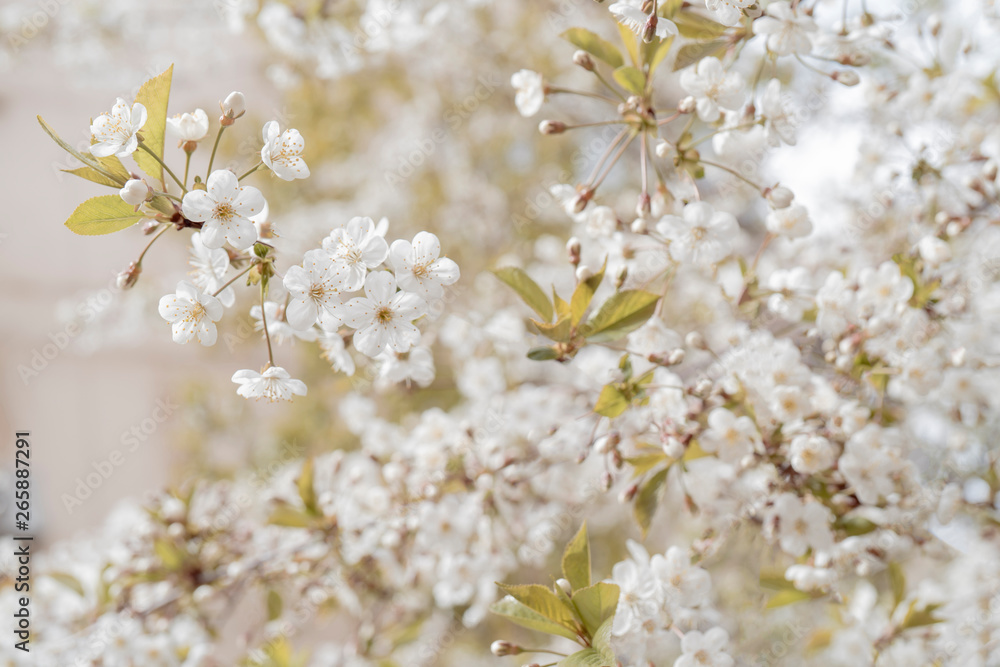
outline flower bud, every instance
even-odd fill
[[[573,56],[573,61],[575,64],[588,71],[595,71],[596,66],[590,54],[582,50],[577,50]]]
[[[852,87],[860,83],[860,76],[854,70],[839,70],[831,73],[831,78],[845,86]]]
[[[627,265],[623,265],[616,274],[615,279],[615,285],[616,289],[620,289],[624,284],[628,277],[628,269]]]
[[[119,289],[124,290],[132,288],[136,283],[142,271],[141,263],[131,262],[129,266],[123,271],[119,273],[116,280],[116,284]]]
[[[142,233],[145,235],[150,235],[154,233],[158,228],[160,223],[156,220],[148,219],[142,225]]]
[[[592,269],[585,265],[580,265],[576,270],[576,278],[578,282],[583,282],[594,276]]]
[[[151,192],[150,188],[143,180],[134,178],[126,182],[119,192],[122,199],[127,203],[133,206],[138,206],[145,202]]]
[[[988,181],[994,181],[997,179],[998,171],[998,165],[996,161],[992,159],[988,159],[983,165],[981,173],[984,179]]]
[[[783,209],[789,207],[792,203],[794,199],[794,194],[789,188],[782,186],[778,186],[769,190],[766,196],[771,206],[776,209]]]
[[[922,259],[933,267],[936,267],[952,258],[951,248],[946,242],[934,236],[927,236],[920,240],[918,244],[918,250]]]
[[[619,501],[623,504],[631,502],[634,498],[638,491],[638,485],[634,483],[622,491],[619,497]]]
[[[678,105],[678,112],[682,114],[689,114],[695,111],[696,107],[696,99],[692,96],[688,96],[680,101]]]
[[[669,365],[673,366],[682,363],[685,357],[685,351],[680,348],[676,348],[669,353],[667,357],[667,361]]]
[[[572,586],[569,581],[563,578],[559,578],[561,579],[557,579],[556,583],[563,591],[567,595],[572,595]]]
[[[242,116],[246,112],[245,101],[245,97],[242,92],[232,91],[220,105],[223,115],[220,119],[220,123],[224,126],[232,125],[234,121]]]
[[[691,348],[703,350],[707,350],[708,348],[707,344],[703,336],[699,332],[693,331],[686,334],[685,341],[686,345]]]
[[[648,231],[648,224],[646,218],[642,217],[638,217],[631,223],[631,231],[636,234],[646,234]]]
[[[567,128],[566,124],[560,121],[550,120],[543,120],[539,125],[539,132],[544,135],[562,134]]]
[[[651,196],[647,193],[644,192],[639,195],[636,208],[636,215],[642,218],[648,217],[651,212]]]
[[[493,642],[490,647],[491,651],[495,656],[500,657],[511,655],[516,655],[522,652],[521,651],[520,647],[507,641],[498,640]]]
[[[566,250],[570,263],[575,266],[579,264],[581,260],[581,243],[577,237],[572,237],[567,241]]]
[[[655,14],[649,15],[649,17],[643,29],[642,38],[643,42],[647,43],[651,43],[656,35],[656,31],[658,23],[658,18]]]

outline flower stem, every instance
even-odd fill
[[[759,185],[750,180],[731,168],[721,164],[699,158],[698,162],[704,165],[711,166],[727,172],[743,181],[757,190],[763,195],[763,188]]]
[[[238,177],[238,181],[242,181],[245,178],[251,174],[263,165],[263,162],[259,161],[255,166],[250,169],[240,176]]]
[[[221,137],[227,126],[221,125],[214,143],[209,162],[205,180],[207,181],[212,172],[212,168]]]
[[[626,141],[623,141],[614,155],[607,161],[602,173],[598,177],[592,185],[592,189],[596,190],[607,176],[625,151],[631,144],[637,135],[637,133],[631,132]]]
[[[173,179],[181,188],[183,193],[187,194],[187,189],[181,181],[155,152],[143,143],[139,143],[139,147],[145,151],[155,159],[161,166]]]
[[[257,262],[252,262],[247,268],[243,270],[238,273],[212,294],[212,296],[217,296],[241,277],[250,271],[253,267],[257,265]]]
[[[137,260],[136,259],[136,264],[141,264],[144,257],[147,252],[156,240],[160,238],[168,229],[170,229],[171,225],[167,224],[158,232],[151,239],[144,248],[141,252]]]
[[[261,319],[267,345],[269,361],[269,367],[275,366],[271,341],[266,318],[265,289],[264,282],[262,279],[260,286]]]
[[[551,94],[556,94],[560,93],[578,95],[598,99],[617,105],[618,101],[601,94],[556,87],[547,87],[547,92]]]
[[[188,179],[190,163],[192,154],[192,152],[187,152],[186,155],[185,167],[183,183],[183,187],[186,188],[186,184]]]

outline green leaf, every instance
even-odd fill
[[[615,68],[621,67],[624,61],[620,52],[614,45],[587,29],[577,27],[569,29],[562,33],[561,37],[602,61]]]
[[[629,66],[623,66],[613,71],[613,76],[616,82],[631,93],[638,95],[642,95],[644,91],[646,83],[646,78],[644,74],[635,67]]]
[[[572,600],[588,632],[593,636],[606,620],[614,615],[620,594],[618,585],[602,582],[593,585],[574,592]]]
[[[63,169],[62,171],[99,184],[115,188],[121,188],[122,184],[115,180],[109,178],[100,172],[88,166],[84,166],[76,169]]]
[[[533,348],[527,353],[527,357],[535,361],[539,361],[554,360],[559,358],[559,354],[553,347],[541,346]]]
[[[614,661],[609,659],[593,648],[586,648],[564,658],[557,663],[557,667],[613,667]]]
[[[725,50],[728,44],[727,40],[714,40],[707,42],[687,44],[679,50],[674,64],[674,71],[680,70],[696,63],[705,57],[716,56]]]
[[[696,13],[689,11],[679,11],[673,19],[681,35],[687,38],[702,41],[716,39],[726,32],[727,26]]]
[[[834,527],[843,531],[850,536],[857,536],[867,534],[878,528],[877,524],[863,517],[855,515],[849,515],[838,518],[834,523]]]
[[[629,401],[618,386],[614,382],[604,386],[594,408],[596,413],[609,418],[614,418],[620,416],[629,407]]]
[[[655,311],[657,301],[661,299],[659,295],[640,290],[628,290],[614,294],[604,302],[597,314],[593,316],[583,328],[583,334],[590,342],[608,342],[616,340],[643,325]]]
[[[602,283],[606,269],[607,261],[606,258],[604,264],[599,272],[595,274],[586,280],[579,283],[574,290],[570,304],[570,310],[572,325],[575,326],[579,324],[591,302],[595,293]]]
[[[281,595],[276,591],[272,589],[268,591],[266,602],[268,621],[273,621],[281,617],[283,606],[283,601]]]
[[[576,632],[550,620],[515,599],[510,595],[491,605],[491,612],[507,619],[523,627],[533,630],[567,638],[579,642],[579,637]]]
[[[624,461],[633,467],[633,476],[638,477],[650,471],[662,463],[667,462],[667,455],[661,451],[656,452],[646,453],[640,454],[634,457],[626,457]]]
[[[567,318],[571,315],[570,305],[558,295],[553,286],[552,293],[552,299],[554,307],[555,318],[558,320],[567,317]]]
[[[123,201],[118,194],[94,197],[81,203],[71,215],[65,224],[73,232],[80,235],[103,235],[123,230],[133,225],[145,217],[142,213],[135,211],[133,206]]]
[[[907,629],[927,626],[943,622],[944,619],[938,618],[933,615],[934,610],[935,611],[942,606],[939,604],[929,604],[924,608],[920,610],[916,610],[917,601],[915,599],[910,605],[901,627],[903,630]]]
[[[532,308],[545,322],[551,321],[553,316],[553,305],[542,289],[522,269],[515,267],[505,267],[494,271],[495,275],[502,281],[515,290],[528,306]]]
[[[547,324],[534,319],[531,320],[541,334],[554,341],[559,342],[565,342],[569,340],[572,326],[569,316],[562,316],[555,323]]]
[[[519,585],[497,584],[502,590],[519,602],[548,619],[572,631],[578,626],[572,609],[565,604],[553,591],[546,587],[538,584]]]
[[[166,569],[173,571],[180,569],[184,561],[184,556],[178,547],[174,545],[171,541],[161,538],[154,541],[154,552],[159,558]]]
[[[46,573],[47,576],[80,595],[80,596],[84,596],[85,592],[83,587],[79,580],[74,576],[65,572],[51,571]]]
[[[765,605],[765,609],[773,609],[793,604],[807,600],[812,598],[810,594],[796,589],[789,589],[780,591],[770,598]]]
[[[298,509],[286,504],[280,504],[274,508],[268,520],[268,524],[296,528],[310,527],[314,524],[313,517]]]
[[[888,566],[888,572],[891,588],[893,595],[893,612],[905,596],[906,582],[902,567],[896,562],[891,562]]]
[[[144,105],[147,112],[147,120],[140,132],[145,146],[162,158],[163,154],[167,112],[171,85],[173,64],[165,72],[143,83],[134,101]],[[132,156],[145,173],[158,180],[163,180],[163,172],[161,164],[143,150],[137,150]]]
[[[64,141],[44,119],[40,115],[35,117],[43,129],[61,148],[80,161],[105,177],[110,181],[114,181],[120,177],[120,172],[110,169],[108,165],[113,164],[108,158],[103,158],[99,160],[90,154],[85,155],[81,153]],[[124,180],[127,180],[128,174],[126,170],[124,179],[121,180],[119,187],[124,184]],[[125,171],[120,162],[114,158],[121,170]]]
[[[659,66],[668,54],[674,42],[674,37],[671,36],[658,42],[653,42],[646,45],[646,61],[649,62],[647,79],[652,79],[654,73]]]
[[[610,645],[612,633],[614,617],[614,613],[611,614],[592,635],[592,647],[598,651],[603,656],[614,664],[616,658],[615,654]]]
[[[665,484],[670,467],[668,466],[653,475],[640,487],[635,499],[634,508],[634,513],[644,535],[649,529],[659,501],[660,493]]]
[[[317,506],[317,499],[314,487],[314,463],[311,457],[303,463],[297,484],[300,497],[307,511],[314,516],[320,513]]]
[[[639,62],[638,51],[638,39],[631,29],[618,22],[617,26],[620,35],[628,53],[631,61],[634,66],[638,66]]]
[[[566,545],[561,562],[563,576],[567,579],[574,590],[585,588],[591,585],[591,556],[586,522],[584,521],[574,538]]]

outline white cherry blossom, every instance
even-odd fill
[[[427,301],[441,298],[444,286],[454,284],[460,277],[459,267],[452,259],[440,257],[441,245],[437,236],[429,232],[422,231],[415,236],[412,243],[404,240],[395,240],[389,250],[389,262],[393,269],[400,289],[418,294]]]
[[[344,303],[343,291],[347,269],[341,264],[333,260],[324,250],[313,250],[306,253],[302,265],[290,266],[283,279],[283,284],[289,295],[289,299],[285,312],[287,321],[292,328],[299,331],[307,330],[319,321],[323,328],[333,328],[339,325],[339,319],[336,314],[337,308]]]
[[[301,155],[304,149],[304,139],[297,129],[288,129],[281,133],[278,122],[272,120],[265,124],[262,131],[264,145],[261,150],[261,161],[280,178],[287,181],[298,179],[304,179],[310,176],[309,168]]]
[[[221,319],[225,308],[215,297],[200,290],[189,282],[182,281],[177,284],[175,293],[163,296],[159,301],[158,312],[163,319],[170,323],[174,342],[184,344],[196,338],[203,346],[211,346],[216,342],[217,336],[216,322]]]
[[[389,256],[389,247],[371,218],[363,217],[354,217],[343,227],[335,229],[322,243],[323,248],[337,264],[343,268],[343,291],[348,292],[359,290],[364,284],[368,271],[379,266]]]
[[[368,357],[374,357],[387,349],[400,353],[406,352],[419,341],[420,332],[411,322],[424,314],[426,310],[426,303],[417,295],[406,292],[397,292],[395,279],[390,273],[382,271],[370,274],[365,281],[365,296],[355,298],[340,307],[337,312],[345,324],[355,329],[353,341],[356,348]]]
[[[188,112],[166,118],[168,132],[171,136],[182,144],[186,142],[196,142],[204,139],[208,132],[209,126],[209,120],[206,112],[199,108],[192,112]]]
[[[640,38],[647,38],[646,34],[652,15],[642,11],[643,0],[621,0],[610,5],[608,9],[620,23],[628,28]],[[668,19],[661,17],[656,17],[654,33],[657,38],[664,39],[672,35],[677,35],[678,31],[676,25]]]
[[[303,396],[307,395],[307,386],[300,380],[291,378],[290,374],[282,367],[270,366],[262,373],[251,370],[239,370],[232,377],[232,381],[239,385],[236,393],[245,398],[259,400],[263,398],[271,402],[292,400],[295,395]]]
[[[712,206],[705,202],[694,202],[685,206],[681,216],[671,215],[664,216],[657,225],[656,230],[670,242],[669,250],[671,258],[678,262],[691,262],[699,265],[706,266],[722,261],[732,250],[732,242],[739,229],[736,219],[729,213],[714,210]]]
[[[808,54],[812,49],[812,43],[811,34],[817,31],[817,27],[813,19],[792,9],[790,3],[785,0],[778,0],[767,5],[766,15],[759,18],[753,23],[753,29],[756,34],[766,36],[766,44],[769,51],[779,56],[794,54]]]
[[[686,69],[681,73],[680,84],[687,92],[695,98],[698,117],[705,122],[713,122],[721,118],[721,109],[734,110],[740,108],[744,102],[743,90],[745,83],[742,76],[737,72],[726,72],[720,60],[714,57],[707,57],[702,59],[695,65]]]
[[[240,186],[236,175],[227,170],[215,170],[209,177],[206,190],[191,190],[183,197],[182,208],[184,216],[193,221],[203,223],[201,240],[208,249],[222,248],[226,240],[235,248],[242,250],[249,248],[257,241],[258,235],[252,219],[264,211],[266,201],[259,190],[251,186]]]
[[[525,117],[530,117],[537,114],[545,100],[545,84],[542,75],[531,70],[523,69],[511,75],[510,83],[515,90],[515,104],[520,114]]]
[[[123,98],[118,98],[110,113],[101,114],[93,122],[90,129],[92,135],[96,142],[89,147],[90,153],[96,157],[107,157],[113,155],[121,158],[131,155],[138,147],[138,132],[145,125],[147,118],[147,109],[140,103],[135,103],[130,108]]]

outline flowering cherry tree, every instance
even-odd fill
[[[1000,459],[993,439],[1000,413],[995,335],[1000,300],[998,15],[991,3],[884,3],[838,0],[633,0],[568,3],[353,0],[303,12],[273,1],[230,10],[241,22],[253,21],[281,68],[275,78],[308,99],[298,132],[281,119],[250,129],[251,107],[239,91],[223,99],[216,130],[204,110],[169,110],[170,68],[92,121],[90,149],[79,152],[39,118],[46,132],[84,165],[71,172],[113,192],[83,201],[65,223],[76,234],[136,233],[151,237],[118,278],[122,289],[140,285],[144,258],[171,240],[188,246],[189,266],[176,268],[152,318],[160,336],[211,347],[236,311],[252,319],[260,366],[232,374],[238,397],[293,402],[310,444],[269,469],[198,475],[115,512],[100,537],[61,544],[46,553],[36,605],[54,620],[36,635],[41,664],[347,666],[500,664],[603,667],[777,665],[1000,665]],[[224,137],[242,130],[259,142],[242,170],[215,165]],[[277,432],[234,420],[220,436],[272,443]],[[394,137],[409,152],[400,168],[382,158]],[[204,173],[192,173],[192,156],[207,153],[213,141]],[[13,665],[30,663],[4,646],[0,654]],[[392,240],[385,211],[406,231]],[[502,69],[497,86],[476,69]],[[15,595],[2,572],[0,600]]]

